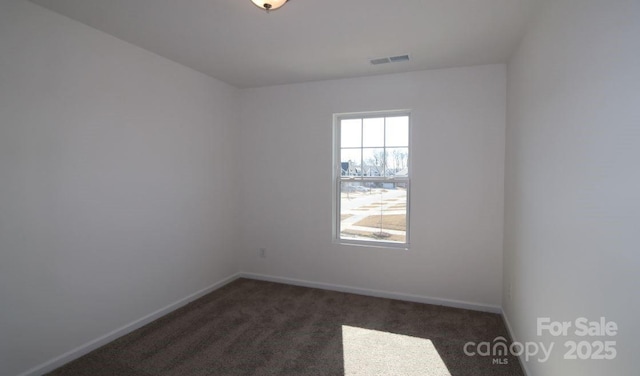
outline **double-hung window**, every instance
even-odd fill
[[[338,115],[334,116],[335,128],[334,155],[335,201],[336,208],[334,218],[336,240],[345,243],[406,247],[409,242],[410,150],[410,115],[408,111],[382,112]]]

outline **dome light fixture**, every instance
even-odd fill
[[[273,10],[276,10],[280,8],[290,0],[251,0],[253,4],[260,8],[264,10],[268,13]]]

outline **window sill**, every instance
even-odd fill
[[[334,239],[333,244],[344,246],[352,246],[372,248],[392,249],[399,250],[410,250],[410,243],[401,243],[383,242],[361,241],[357,240],[341,239]]]

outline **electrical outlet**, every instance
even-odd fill
[[[260,248],[259,251],[259,257],[262,258],[266,258],[266,248]]]

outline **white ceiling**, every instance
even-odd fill
[[[505,62],[522,35],[532,0],[292,0],[282,8],[267,14],[253,5],[250,0],[31,0],[36,3],[177,62],[241,88],[429,69]],[[411,62],[372,66],[367,59],[409,53]]]

